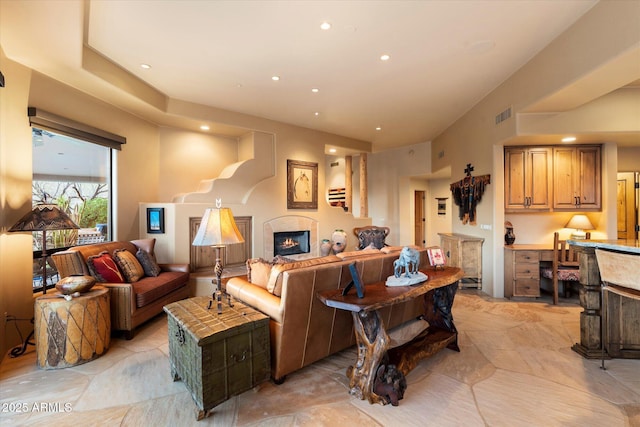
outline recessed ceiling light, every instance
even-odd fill
[[[279,81],[280,79],[280,77],[276,75],[274,75],[273,77],[272,75],[272,80],[275,81]]]
[[[331,28],[331,24],[330,23],[325,21],[320,26],[321,29],[324,30],[329,30]]]
[[[566,137],[561,139],[562,142],[571,142],[576,141],[576,137]]]
[[[330,148],[329,151],[331,153],[336,153],[337,150],[334,148]]]
[[[141,68],[146,69],[151,69],[152,67],[148,64],[143,63],[143,64],[140,65]]]
[[[385,54],[381,55],[380,59],[383,61],[387,61],[391,58],[390,57],[388,54]]]
[[[314,112],[314,116],[318,117],[320,113],[318,112]]]
[[[210,130],[210,127],[207,125],[201,125],[200,128],[201,130],[206,131]]]
[[[314,93],[318,93],[319,91],[319,89],[317,88],[313,88],[310,90]]]
[[[381,131],[381,129],[383,128],[379,127],[374,128],[377,130],[375,131]]]

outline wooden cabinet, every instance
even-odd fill
[[[553,209],[578,209],[582,210],[601,209],[601,146],[568,146],[566,147],[554,147],[553,152],[554,185],[553,194]]]
[[[441,240],[441,244],[446,260],[447,265],[463,269],[464,273],[463,279],[461,282],[461,286],[470,281],[480,290],[482,286],[482,246],[484,238],[453,233],[439,233]]]
[[[506,298],[517,297],[540,297],[540,270],[541,252],[537,250],[518,250],[511,247],[505,247],[505,256],[504,293]]]
[[[505,211],[509,212],[578,210],[601,210],[601,147],[597,145],[572,146],[526,147],[505,147]]]
[[[532,210],[539,211],[551,210],[551,199],[552,149],[543,147],[536,148],[524,147],[506,147],[505,152],[505,210],[510,211]]]

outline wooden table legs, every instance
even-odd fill
[[[424,294],[424,319],[430,324],[426,330],[411,341],[399,347],[388,349],[390,340],[386,332],[384,324],[377,311],[361,311],[352,313],[356,338],[358,355],[356,365],[348,367],[347,374],[350,381],[350,393],[361,399],[366,399],[371,403],[392,404],[397,406],[397,400],[402,399],[406,385],[405,377],[418,363],[422,359],[431,356],[446,347],[460,352],[457,342],[457,331],[454,324],[451,309],[458,286],[456,282],[446,286],[434,289]]]

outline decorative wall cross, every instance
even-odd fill
[[[470,173],[475,169],[470,162],[466,167],[464,171],[466,175],[463,179],[450,185],[451,190],[455,204],[459,207],[459,216],[463,224],[469,223],[472,225],[476,225],[476,206],[480,201],[485,189],[486,185],[490,184],[490,174],[473,177]]]

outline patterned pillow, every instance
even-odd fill
[[[105,283],[124,283],[124,278],[117,265],[111,256],[107,251],[103,251],[98,255],[90,256],[87,260],[88,267],[91,274],[97,281]]]
[[[136,258],[140,263],[144,271],[144,275],[151,277],[157,277],[161,272],[161,268],[156,262],[152,255],[148,252],[140,249],[136,253]]]
[[[133,254],[125,249],[118,249],[113,252],[113,257],[121,272],[123,273],[124,277],[128,283],[134,283],[144,276],[144,270],[141,264]]]

